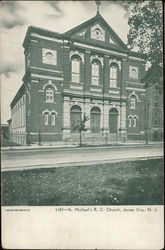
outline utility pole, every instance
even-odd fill
[[[145,143],[148,144],[148,108],[147,93],[147,88],[145,88]]]

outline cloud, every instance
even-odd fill
[[[4,1],[6,2],[2,2],[2,7],[0,20],[1,24],[1,27],[11,29],[16,26],[19,25],[24,25],[26,22],[25,18],[21,15],[21,11],[24,10],[23,6],[21,6],[19,2]]]
[[[22,78],[24,74],[24,50],[22,45],[28,26],[32,25],[48,29],[54,31],[62,33],[95,16],[96,12],[96,5],[94,1],[3,1],[1,4],[1,13],[0,20],[1,24],[0,47],[1,60],[0,62],[2,94],[2,122],[6,122],[6,120],[10,118],[10,104],[15,95],[22,83]],[[127,20],[124,16],[125,13],[120,3],[111,1],[102,1],[100,8],[100,12],[105,19],[119,36],[120,36],[125,43],[127,39],[126,37],[128,29]]]
[[[7,120],[10,119],[11,115],[10,108],[10,104],[15,95],[18,90],[20,86],[20,80],[22,76],[23,75],[16,73],[12,72],[11,71],[7,77],[5,74],[1,74],[1,110],[1,119],[2,123],[6,123]]]
[[[18,9],[22,9],[23,8],[20,4],[19,1],[4,1],[1,3],[2,9],[2,10],[6,10],[10,12],[11,13],[12,13],[18,10]]]

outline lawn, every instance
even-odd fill
[[[158,205],[163,204],[163,159],[153,159],[151,160],[144,160],[103,164],[88,166],[67,167],[26,170],[5,172],[2,173],[2,205],[53,205]]]

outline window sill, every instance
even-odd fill
[[[85,84],[82,82],[78,82],[70,81],[70,84],[83,85]]]
[[[120,88],[118,87],[109,87],[110,90],[120,90]]]
[[[100,85],[91,84],[90,86],[98,88],[104,88],[102,87],[104,86]]]
[[[55,127],[55,125],[43,125],[46,127]]]
[[[56,102],[45,102],[43,103],[50,104],[56,104]]]

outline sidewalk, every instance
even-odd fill
[[[25,145],[19,146],[15,146],[1,147],[1,151],[5,151],[24,150],[35,150],[50,149],[54,149],[73,148],[78,148],[80,147],[78,143],[73,144],[66,142],[60,141],[62,142],[54,142],[50,143],[48,142],[41,145],[36,144],[32,144],[29,146]],[[122,146],[128,147],[137,145],[138,146],[147,146],[158,145],[162,145],[163,147],[163,142],[148,142],[148,144],[145,143],[145,141],[129,141],[125,142],[117,142],[119,143],[113,142],[105,144],[101,143],[93,144],[85,144],[82,146],[82,150],[83,148],[92,147],[104,147],[119,146],[124,147]]]

